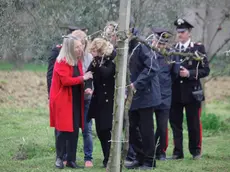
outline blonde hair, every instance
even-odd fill
[[[95,50],[99,53],[103,55],[110,56],[108,55],[112,54],[114,48],[112,44],[109,42],[101,38],[95,38],[92,42],[90,47],[90,51]]]
[[[62,47],[59,54],[57,58],[57,62],[60,63],[62,61],[66,61],[66,63],[72,66],[75,66],[73,65],[77,64],[78,60],[79,60],[83,57],[77,57],[77,60],[74,52],[74,47],[75,41],[82,41],[79,38],[75,37],[70,34],[68,36],[64,37],[64,38],[63,42]]]

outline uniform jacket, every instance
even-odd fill
[[[115,51],[110,57],[105,57],[102,63],[101,62],[102,58],[100,57],[95,57],[95,58],[92,62],[88,70],[93,72],[93,82],[94,90],[89,108],[88,115],[88,120],[92,119],[90,118],[95,118],[96,122],[96,126],[97,130],[103,130],[110,129],[112,128],[113,110],[114,97],[115,77],[115,65],[113,61],[116,55]],[[102,64],[101,66],[99,65]]]
[[[68,65],[65,61],[59,62],[61,63],[55,62],[55,63],[53,72],[52,83],[50,91],[50,99],[49,103],[50,115],[50,125],[51,127],[55,127],[57,130],[62,131],[73,132],[73,107],[74,105],[72,101],[72,86],[75,85],[80,84],[82,85],[81,104],[81,121],[80,125],[83,129],[84,125],[84,93],[83,89],[84,85],[82,65],[81,61],[78,62],[78,67],[80,74],[80,76],[76,77],[72,77],[73,75],[73,66]]]
[[[136,90],[136,92],[134,93],[130,109],[131,111],[143,108],[153,107],[159,105],[161,102],[161,97],[159,79],[158,77],[159,67],[157,60],[154,55],[154,52],[148,48],[144,45],[140,44],[135,50],[132,54],[132,50],[128,51],[133,55],[130,58],[129,64],[130,76],[131,83],[133,83]],[[133,43],[130,43],[130,49],[134,48]]]
[[[160,68],[158,76],[159,78],[160,87],[161,97],[161,101],[162,101],[160,105],[157,106],[153,109],[159,109],[157,110],[164,109],[170,109],[171,105],[172,91],[172,76],[178,74],[175,68],[177,66],[173,64],[168,64],[165,59],[162,55],[158,53],[157,56],[158,63]]]
[[[47,78],[47,84],[48,96],[50,93],[50,89],[52,80],[53,72],[54,65],[57,57],[58,57],[60,50],[62,46],[63,45],[56,45],[52,50],[50,57],[48,59],[48,63]]]
[[[209,75],[210,70],[208,61],[206,57],[204,59],[204,64],[200,63],[198,67],[198,71],[196,70],[198,63],[198,61],[192,60],[187,61],[183,61],[185,57],[179,56],[177,58],[176,56],[177,62],[182,62],[180,65],[189,70],[190,75],[188,76],[190,77],[181,77],[178,75],[173,83],[172,88],[172,102],[186,104],[196,102],[192,94],[192,92],[197,90],[202,87],[201,85],[200,78],[203,78]],[[206,54],[204,45],[197,43],[190,42],[189,46],[188,47],[184,52],[195,52],[196,50],[203,54]],[[176,45],[177,50],[179,46],[180,45]],[[196,77],[197,74],[197,79]]]

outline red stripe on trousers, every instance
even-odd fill
[[[166,146],[163,150],[165,153],[168,147],[168,129],[167,127],[166,134]]]
[[[201,150],[202,144],[202,127],[201,116],[202,110],[203,109],[199,108],[199,112],[197,113],[199,113],[199,117],[200,129],[200,141],[198,145],[198,146]]]

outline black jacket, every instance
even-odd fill
[[[115,65],[113,61],[115,57],[115,51],[110,57],[106,57],[104,58],[101,66],[100,66],[102,59],[101,57],[96,57],[92,62],[89,67],[88,71],[92,71],[93,73],[93,82],[94,90],[89,108],[88,115],[88,120],[92,119],[90,118],[95,118],[97,131],[98,130],[103,130],[110,129],[112,128],[113,110],[114,98],[115,76]]]
[[[161,100],[162,101],[161,104],[153,108],[159,110],[166,109],[170,109],[171,105],[172,89],[172,77],[173,75],[177,75],[177,72],[175,68],[177,66],[173,64],[168,64],[165,59],[162,55],[158,53],[157,56],[158,63],[160,68],[159,73],[158,75],[160,84]]]
[[[49,97],[50,90],[52,79],[54,65],[57,57],[58,57],[60,50],[62,46],[60,45],[56,45],[52,50],[50,57],[48,59],[48,63],[47,76],[46,74],[47,78],[47,85],[48,95]]]
[[[159,79],[158,77],[159,67],[157,60],[154,55],[153,51],[142,44],[141,43],[132,54],[132,50],[135,47],[131,42],[130,45],[130,52],[132,55],[130,58],[129,64],[129,68],[131,76],[130,77],[131,83],[133,83],[136,90],[136,92],[134,93],[130,109],[131,111],[143,108],[153,107],[159,105],[161,102],[161,97]]]
[[[210,70],[208,61],[206,57],[204,59],[204,64],[200,63],[198,67],[198,77],[196,80],[196,74],[197,70],[196,70],[198,63],[198,61],[193,60],[185,61],[184,63],[183,61],[185,57],[178,56],[177,58],[177,62],[183,62],[180,65],[189,70],[190,76],[187,78],[182,77],[178,76],[173,83],[172,88],[172,103],[181,103],[186,104],[191,103],[195,103],[196,101],[192,94],[192,92],[197,90],[202,87],[201,85],[200,78],[203,78],[209,75]],[[191,42],[189,46],[184,53],[189,52],[195,52],[196,50],[203,54],[206,54],[204,45],[203,45],[199,43],[193,43]]]

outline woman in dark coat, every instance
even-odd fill
[[[97,134],[101,144],[104,156],[103,164],[105,168],[108,162],[110,147],[111,134],[113,115],[114,92],[115,82],[115,65],[113,61],[116,55],[116,53],[112,50],[114,49],[112,44],[100,38],[96,38],[91,45],[91,52],[94,58],[88,70],[93,73],[93,82],[94,90],[91,101],[88,114],[88,119],[95,118],[96,128]]]

